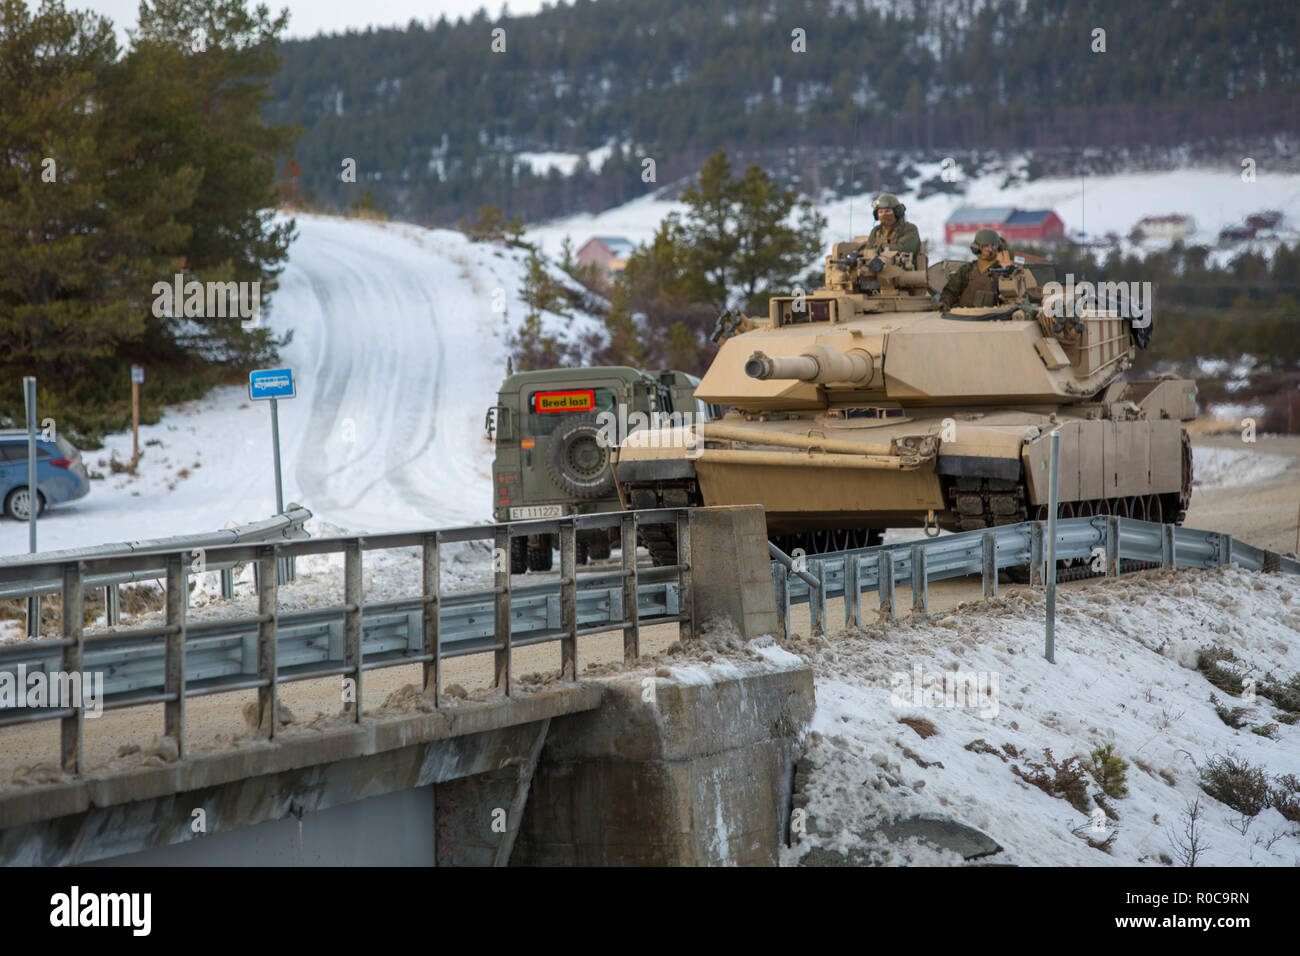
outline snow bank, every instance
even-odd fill
[[[1024,865],[1159,865],[1182,827],[1185,808],[1199,793],[1205,816],[1206,865],[1295,865],[1300,858],[1300,829],[1271,808],[1258,815],[1243,836],[1239,814],[1198,790],[1198,770],[1214,755],[1233,753],[1273,775],[1300,773],[1300,725],[1286,725],[1266,699],[1223,701],[1246,709],[1247,726],[1233,731],[1217,715],[1209,700],[1214,689],[1194,667],[1195,649],[1218,644],[1236,652],[1244,672],[1261,680],[1269,672],[1284,679],[1300,671],[1300,587],[1294,577],[1246,573],[1234,567],[1213,571],[1152,572],[1060,590],[1054,666],[1043,659],[1043,592],[1012,587],[995,603],[966,605],[935,620],[912,620],[795,644],[814,666],[818,701],[805,766],[807,836],[783,854],[783,863],[795,864],[814,849],[866,853],[863,835],[892,820],[918,814],[951,819],[981,830],[1005,849],[991,860]],[[1045,763],[1045,747],[1061,762],[1108,742],[1128,764],[1126,797],[1107,800],[1119,816],[1095,831],[1093,816],[1026,783],[1011,767],[1032,775],[1028,761]],[[995,695],[973,701],[911,693],[914,672],[980,675]],[[896,844],[875,847],[875,860],[890,863],[961,863],[960,857]],[[923,738],[920,731],[899,720],[929,720],[935,732]],[[1114,835],[1109,853],[1088,845]],[[1250,731],[1271,723],[1276,740]],[[1101,791],[1089,778],[1089,795]]]

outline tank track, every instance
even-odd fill
[[[1025,489],[1021,482],[1014,480],[966,476],[955,478],[946,489],[950,512],[956,520],[959,531],[979,530],[1028,520]]]
[[[643,485],[629,485],[626,489],[628,507],[635,510],[667,508],[682,508],[698,506],[702,501],[697,482],[693,480],[664,481]],[[638,526],[638,541],[650,554],[655,565],[660,567],[677,564],[677,551],[676,528],[671,524]]]

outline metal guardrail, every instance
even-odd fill
[[[460,655],[494,651],[494,686],[509,696],[513,648],[548,641],[561,642],[561,678],[577,679],[577,637],[622,628],[626,661],[639,658],[641,625],[678,622],[683,640],[694,634],[689,509],[659,509],[423,531],[211,546],[207,550],[208,570],[252,561],[259,570],[257,615],[188,622],[185,610],[191,548],[81,558],[12,560],[0,563],[0,585],[59,588],[64,602],[62,638],[0,645],[0,673],[104,674],[103,709],[164,703],[164,730],[185,754],[185,700],[201,695],[257,688],[258,726],[263,737],[273,738],[278,726],[278,684],[337,675],[345,679],[344,711],[362,721],[363,674],[371,669],[423,663],[423,690],[437,707],[441,690],[441,660]],[[165,624],[88,632],[82,624],[82,598],[89,581],[157,575],[160,568],[166,580]],[[277,560],[341,552],[344,558],[342,604],[287,614],[277,609]],[[422,551],[417,596],[381,602],[365,603],[362,587],[362,552],[416,547]],[[485,539],[493,543],[494,588],[444,595],[440,570],[442,544]],[[537,534],[558,535],[561,573],[555,582],[513,588],[509,569],[510,539]],[[16,709],[0,718],[0,726],[50,719],[61,720],[61,767],[81,773],[83,707]],[[623,556],[620,570],[577,572],[576,531],[618,527]],[[676,565],[639,570],[635,544],[638,525],[674,523],[679,544]]]
[[[1031,584],[1042,583],[1045,566],[1046,522],[1032,521],[918,541],[815,555],[796,561],[769,543],[777,610],[786,638],[790,633],[790,609],[793,604],[809,603],[812,630],[825,630],[827,598],[844,597],[845,625],[861,626],[861,594],[878,592],[880,612],[895,618],[895,586],[900,582],[911,587],[913,610],[927,610],[929,582],[977,574],[982,576],[985,599],[998,595],[998,570],[1028,565]],[[1151,563],[1166,567],[1213,568],[1234,562],[1244,569],[1300,574],[1300,561],[1243,543],[1226,534],[1113,516],[1097,516],[1057,520],[1057,560],[1084,560],[1097,565],[1106,576],[1119,576],[1123,559]]]
[[[58,564],[127,555],[156,554],[157,560],[153,566],[127,572],[107,573],[88,576],[83,583],[85,588],[108,587],[132,582],[160,578],[165,572],[164,553],[184,552],[190,555],[191,566],[196,552],[203,551],[205,571],[230,571],[239,561],[207,560],[208,550],[232,544],[301,539],[305,536],[304,525],[313,512],[293,503],[283,514],[237,527],[204,533],[99,545],[82,548],[0,557],[0,569],[31,566],[34,560],[42,564]],[[60,581],[19,578],[0,584],[0,601],[60,592]],[[293,572],[282,566],[279,570],[280,583],[293,579]],[[223,596],[231,595],[223,577]],[[116,593],[115,589],[108,603],[114,609]]]

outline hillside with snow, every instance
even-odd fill
[[[1094,240],[1113,232],[1126,238],[1137,221],[1147,216],[1181,213],[1193,217],[1196,229],[1186,241],[1215,247],[1220,228],[1241,224],[1247,215],[1266,209],[1277,209],[1285,215],[1279,236],[1293,243],[1300,237],[1300,174],[1258,171],[1255,182],[1242,182],[1239,168],[1128,172],[1068,179],[1045,178],[1024,182],[1023,162],[1013,159],[1004,166],[984,170],[970,177],[957,165],[959,194],[935,193],[918,200],[920,185],[941,175],[941,163],[918,163],[898,193],[928,246],[931,260],[970,257],[967,247],[944,244],[944,222],[960,206],[1013,206],[1026,209],[1051,208],[1061,217],[1069,236],[1081,231]],[[680,203],[657,197],[646,197],[594,215],[579,215],[537,225],[526,236],[551,255],[557,255],[566,235],[577,248],[593,235],[622,236],[638,244],[649,240],[665,215],[686,208]],[[873,224],[871,210],[872,193],[822,202],[818,207],[829,223],[822,237],[826,245],[867,233]],[[1127,253],[1136,247],[1125,238],[1119,244]],[[1161,243],[1149,239],[1140,247],[1154,249]],[[1270,243],[1262,239],[1255,245],[1267,249]]]
[[[334,527],[372,531],[458,525],[491,519],[491,446],[484,436],[484,417],[506,372],[508,338],[528,312],[520,296],[527,253],[488,242],[473,243],[457,231],[317,216],[297,216],[298,233],[265,319],[277,335],[293,331],[281,363],[294,369],[298,396],[279,403],[285,503],[298,501]],[[37,526],[41,551],[210,530],[268,517],[275,505],[268,402],[249,402],[246,387],[230,386],[167,412],[159,423],[141,428],[142,457],[136,477],[112,468],[131,459],[131,434],[109,435],[103,449],[84,453],[89,470],[103,474],[84,499],[47,510]],[[0,555],[27,552],[27,527],[0,519]],[[543,315],[544,324],[563,339],[593,328],[594,320]]]

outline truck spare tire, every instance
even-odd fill
[[[551,436],[546,466],[551,479],[561,490],[580,498],[598,498],[613,495],[615,487],[611,464],[611,451],[601,434],[602,430],[594,415],[584,414],[571,417],[564,421]]]

